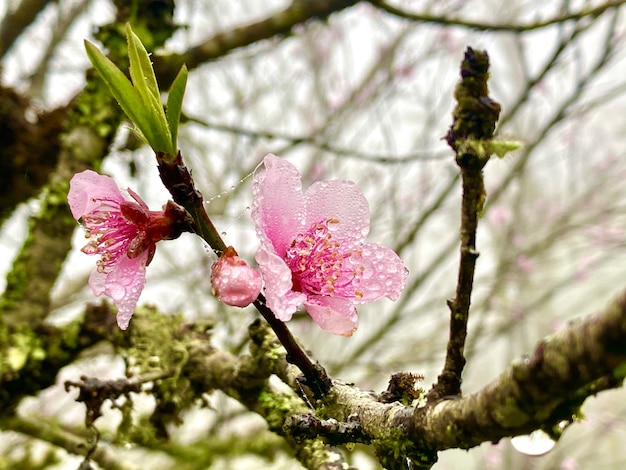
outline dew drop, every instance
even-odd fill
[[[116,301],[123,299],[126,294],[126,289],[122,286],[118,284],[111,286],[110,291],[110,295],[113,300]]]
[[[519,452],[526,455],[535,456],[540,456],[545,454],[552,450],[556,446],[556,441],[551,438],[548,434],[541,430],[537,430],[528,435],[517,436],[512,438],[511,441],[512,446]]]
[[[336,231],[339,226],[340,222],[338,219],[334,218],[330,218],[327,222],[327,227],[329,231]]]

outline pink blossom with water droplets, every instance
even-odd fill
[[[256,256],[264,281],[267,304],[278,319],[288,322],[301,304],[322,329],[334,334],[349,336],[356,330],[358,324],[356,305],[377,300],[383,297],[396,300],[405,286],[407,274],[406,267],[394,251],[379,244],[363,242],[369,231],[370,219],[369,206],[363,194],[354,182],[345,180],[318,181],[303,192],[300,172],[286,160],[269,153],[264,159],[264,171],[259,171],[254,178],[254,200],[252,215],[261,244]]]
[[[89,170],[77,174],[71,179],[68,200],[72,214],[86,229],[86,237],[89,241],[82,250],[86,254],[100,256],[96,268],[90,275],[89,284],[94,294],[98,296],[104,294],[112,298],[118,310],[117,323],[122,330],[127,328],[145,283],[146,267],[151,261],[158,241],[179,237],[181,230],[172,217],[183,209],[170,202],[162,211],[149,211],[144,201],[130,189],[126,190],[133,200],[126,199],[112,179]]]
[[[262,278],[259,272],[251,267],[242,259],[238,255],[233,247],[228,247],[222,254],[217,262],[212,266],[211,275],[211,283],[216,297],[225,304],[238,307],[245,307],[257,299],[262,287]]]

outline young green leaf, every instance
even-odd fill
[[[160,93],[156,79],[148,53],[138,36],[132,30],[127,22],[126,29],[130,67],[130,74],[133,84],[146,102],[160,102]]]
[[[151,128],[142,131],[155,151],[164,151],[170,153],[177,151],[171,148],[171,136],[167,121],[161,100],[157,80],[148,53],[138,37],[132,30],[127,22],[126,27],[130,68],[130,73],[133,84],[144,101],[144,108],[146,108],[150,116],[149,123]]]
[[[187,81],[188,71],[184,64],[175,79],[169,92],[167,103],[167,109],[166,114],[170,131],[172,147],[177,151],[177,137],[179,124],[182,111],[182,104]]]
[[[92,64],[109,88],[114,97],[124,112],[137,128],[142,132],[148,126],[148,116],[142,110],[144,105],[141,97],[128,79],[115,64],[111,61],[93,44],[85,39],[85,47],[87,55]]]

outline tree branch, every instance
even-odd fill
[[[460,257],[458,278],[455,298],[447,302],[451,313],[447,350],[444,367],[437,382],[429,393],[429,399],[436,401],[446,396],[461,395],[461,376],[465,363],[464,352],[476,261],[478,254],[476,247],[476,234],[479,216],[482,211],[485,195],[482,171],[490,156],[490,152],[485,149],[492,137],[500,111],[500,105],[489,97],[487,84],[489,65],[488,53],[468,48],[461,66],[461,75],[462,79],[455,89],[456,106],[453,112],[453,122],[446,136],[447,142],[455,152],[457,165],[460,167],[463,192],[461,213],[460,248]]]
[[[540,341],[531,354],[516,361],[494,381],[478,392],[461,399],[443,401],[425,409],[415,408],[412,425],[413,439],[426,435],[430,445],[440,450],[455,447],[466,449],[487,441],[495,442],[504,437],[525,434],[540,428],[549,431],[561,422],[573,422],[578,416],[579,408],[587,397],[594,395],[600,391],[621,386],[626,372],[626,290],[602,312],[570,323],[564,330]]]
[[[226,32],[220,33],[193,47],[181,54],[172,54],[154,57],[154,65],[155,71],[163,88],[167,89],[184,63],[190,71],[206,62],[222,56],[235,49],[247,46],[259,41],[277,36],[288,35],[295,26],[315,18],[320,19],[325,19],[331,14],[354,5],[360,0],[292,0],[291,5],[282,11],[275,13],[260,21],[232,29]]]
[[[379,447],[387,446],[425,469],[435,464],[437,452],[451,448],[469,449],[484,442],[496,442],[505,437],[526,434],[541,428],[557,439],[561,430],[578,418],[580,407],[587,398],[603,390],[620,387],[626,374],[626,291],[621,295],[602,312],[573,322],[564,330],[540,341],[531,354],[516,361],[494,381],[479,391],[466,397],[423,404],[404,406],[398,402],[382,403],[379,396],[352,386],[336,382],[326,398],[324,413],[338,421],[353,424],[345,427],[347,435],[355,436],[356,442],[370,442]],[[337,440],[338,426],[327,422],[314,425],[318,435]],[[293,427],[297,420],[290,420],[288,424]]]
[[[481,31],[521,33],[545,28],[556,24],[560,24],[571,21],[575,21],[590,17],[596,17],[608,10],[621,7],[626,1],[626,0],[613,0],[594,7],[582,9],[576,12],[557,16],[546,20],[525,24],[500,24],[480,22],[468,20],[450,18],[449,16],[439,16],[409,12],[405,10],[395,7],[384,0],[369,0],[371,4],[384,11],[394,16],[415,22],[440,25],[449,27],[454,26]]]
[[[17,39],[30,24],[34,21],[37,16],[47,5],[52,0],[23,0],[19,3],[18,7],[11,11],[5,16],[0,24],[0,60],[12,46]]]

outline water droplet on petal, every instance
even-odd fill
[[[335,218],[330,218],[332,219],[328,219],[327,223],[327,227],[329,231],[334,231],[338,229],[340,222],[339,220]]]
[[[548,434],[541,430],[537,430],[528,435],[518,436],[511,438],[511,443],[516,450],[521,453],[532,456],[538,456],[546,454],[554,448],[557,442],[551,438]]]
[[[111,298],[115,301],[119,301],[123,299],[126,294],[126,289],[122,286],[118,284],[111,286],[110,290],[110,294]]]

